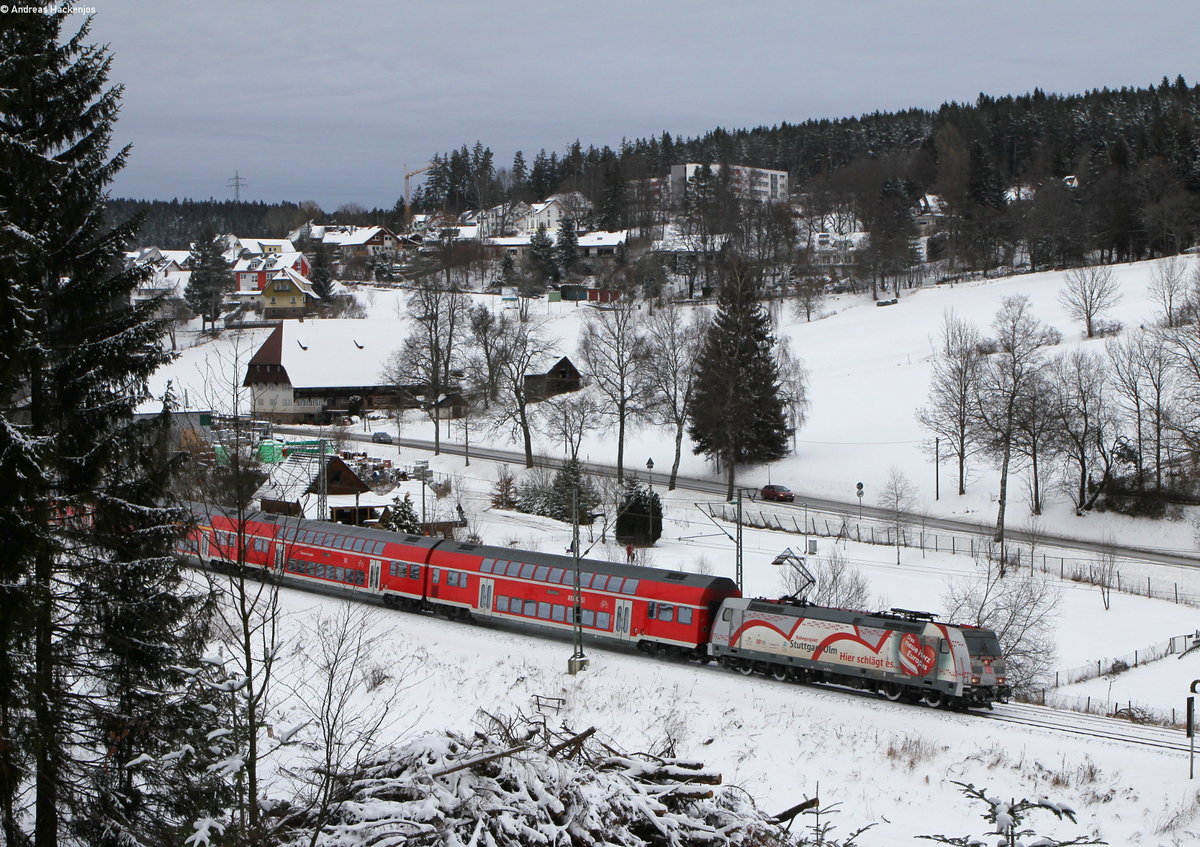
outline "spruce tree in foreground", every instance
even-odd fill
[[[753,276],[737,258],[731,258],[719,293],[717,313],[707,335],[697,367],[695,397],[691,406],[689,432],[696,454],[705,454],[720,465],[727,478],[727,497],[733,498],[736,465],[771,461],[786,456],[791,431],[787,424],[778,369],[773,353],[775,338],[771,332],[769,318],[758,297],[758,286]]]
[[[135,408],[148,399],[147,378],[170,357],[163,349],[164,323],[153,318],[158,303],[130,306],[130,296],[145,271],[120,269],[123,252],[139,221],[109,231],[102,228],[105,190],[127,153],[107,153],[121,91],[106,86],[110,60],[105,48],[87,44],[88,26],[61,42],[64,14],[9,15],[0,34],[0,411],[0,535],[5,541],[0,578],[0,842],[48,847],[64,841],[93,844],[177,843],[195,818],[208,812],[221,797],[204,785],[204,764],[197,757],[212,726],[181,667],[194,666],[205,632],[203,598],[184,589],[173,547],[186,513],[159,505],[172,470],[162,463],[165,415],[143,424],[132,419]]]

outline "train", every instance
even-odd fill
[[[725,577],[449,540],[259,512],[242,515],[194,505],[197,520],[181,540],[179,552],[216,571],[243,568],[256,575],[296,587],[358,597],[369,596],[391,608],[435,613],[457,620],[511,624],[568,636],[577,626],[589,642],[632,647],[645,653],[720,665],[743,674],[763,674],[782,681],[834,684],[877,693],[885,698],[958,709],[986,706],[1009,698],[1004,659],[996,633],[980,627],[936,621],[934,615],[911,611],[867,612],[818,606],[793,597],[773,599],[743,597],[736,583]]]

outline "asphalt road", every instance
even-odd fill
[[[1200,569],[1200,557],[1122,545],[1111,546],[1105,543],[1044,533],[1038,533],[1037,544],[1068,549],[1093,554],[1106,550],[1115,552],[1117,556],[1157,564]],[[810,510],[859,515],[865,520],[890,521],[895,516],[887,510],[852,502],[809,496],[796,490],[796,503],[771,503],[772,508],[793,508],[801,511],[806,505]],[[973,535],[991,534],[995,524],[911,514],[911,520],[926,529]],[[468,452],[471,458],[503,462],[524,467],[524,452],[471,445]],[[676,488],[717,497],[724,501],[726,490],[725,483],[706,479],[678,476]],[[433,441],[404,438],[398,438],[392,446],[433,451]],[[600,476],[615,477],[615,466],[591,462],[581,462],[582,466],[590,473]],[[534,454],[534,461],[538,466],[556,468],[563,464],[564,459]],[[441,452],[452,455],[464,455],[467,451],[461,444],[441,441]],[[1028,543],[1029,533],[1009,528],[1005,534],[1009,542]],[[276,426],[277,432],[312,436],[312,429]],[[655,472],[648,475],[652,483],[666,487],[670,473]],[[370,436],[346,433],[346,437],[351,441],[372,443]],[[630,466],[627,470],[638,474],[641,479],[647,479],[646,468]],[[743,488],[743,492],[757,491]]]

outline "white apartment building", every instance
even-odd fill
[[[786,202],[789,196],[789,177],[786,171],[771,170],[733,164],[730,168],[730,181],[735,197],[746,200],[756,200],[760,202]],[[681,205],[686,194],[688,185],[701,165],[698,162],[672,166],[670,178],[670,195],[672,204],[677,206]],[[721,165],[715,164],[709,166],[715,175],[720,173]]]

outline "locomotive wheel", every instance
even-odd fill
[[[777,665],[772,666],[770,674],[773,679],[782,682],[787,680],[789,676],[789,669],[784,666]]]
[[[749,676],[754,673],[754,667],[752,662],[748,661],[744,661],[736,666],[736,668],[741,674]]]
[[[884,683],[880,686],[880,690],[884,697],[890,701],[894,702],[900,700],[904,692],[903,688],[897,683]]]
[[[941,706],[943,701],[942,692],[932,690],[931,691],[927,691],[922,695],[921,702],[933,708],[937,708]]]

